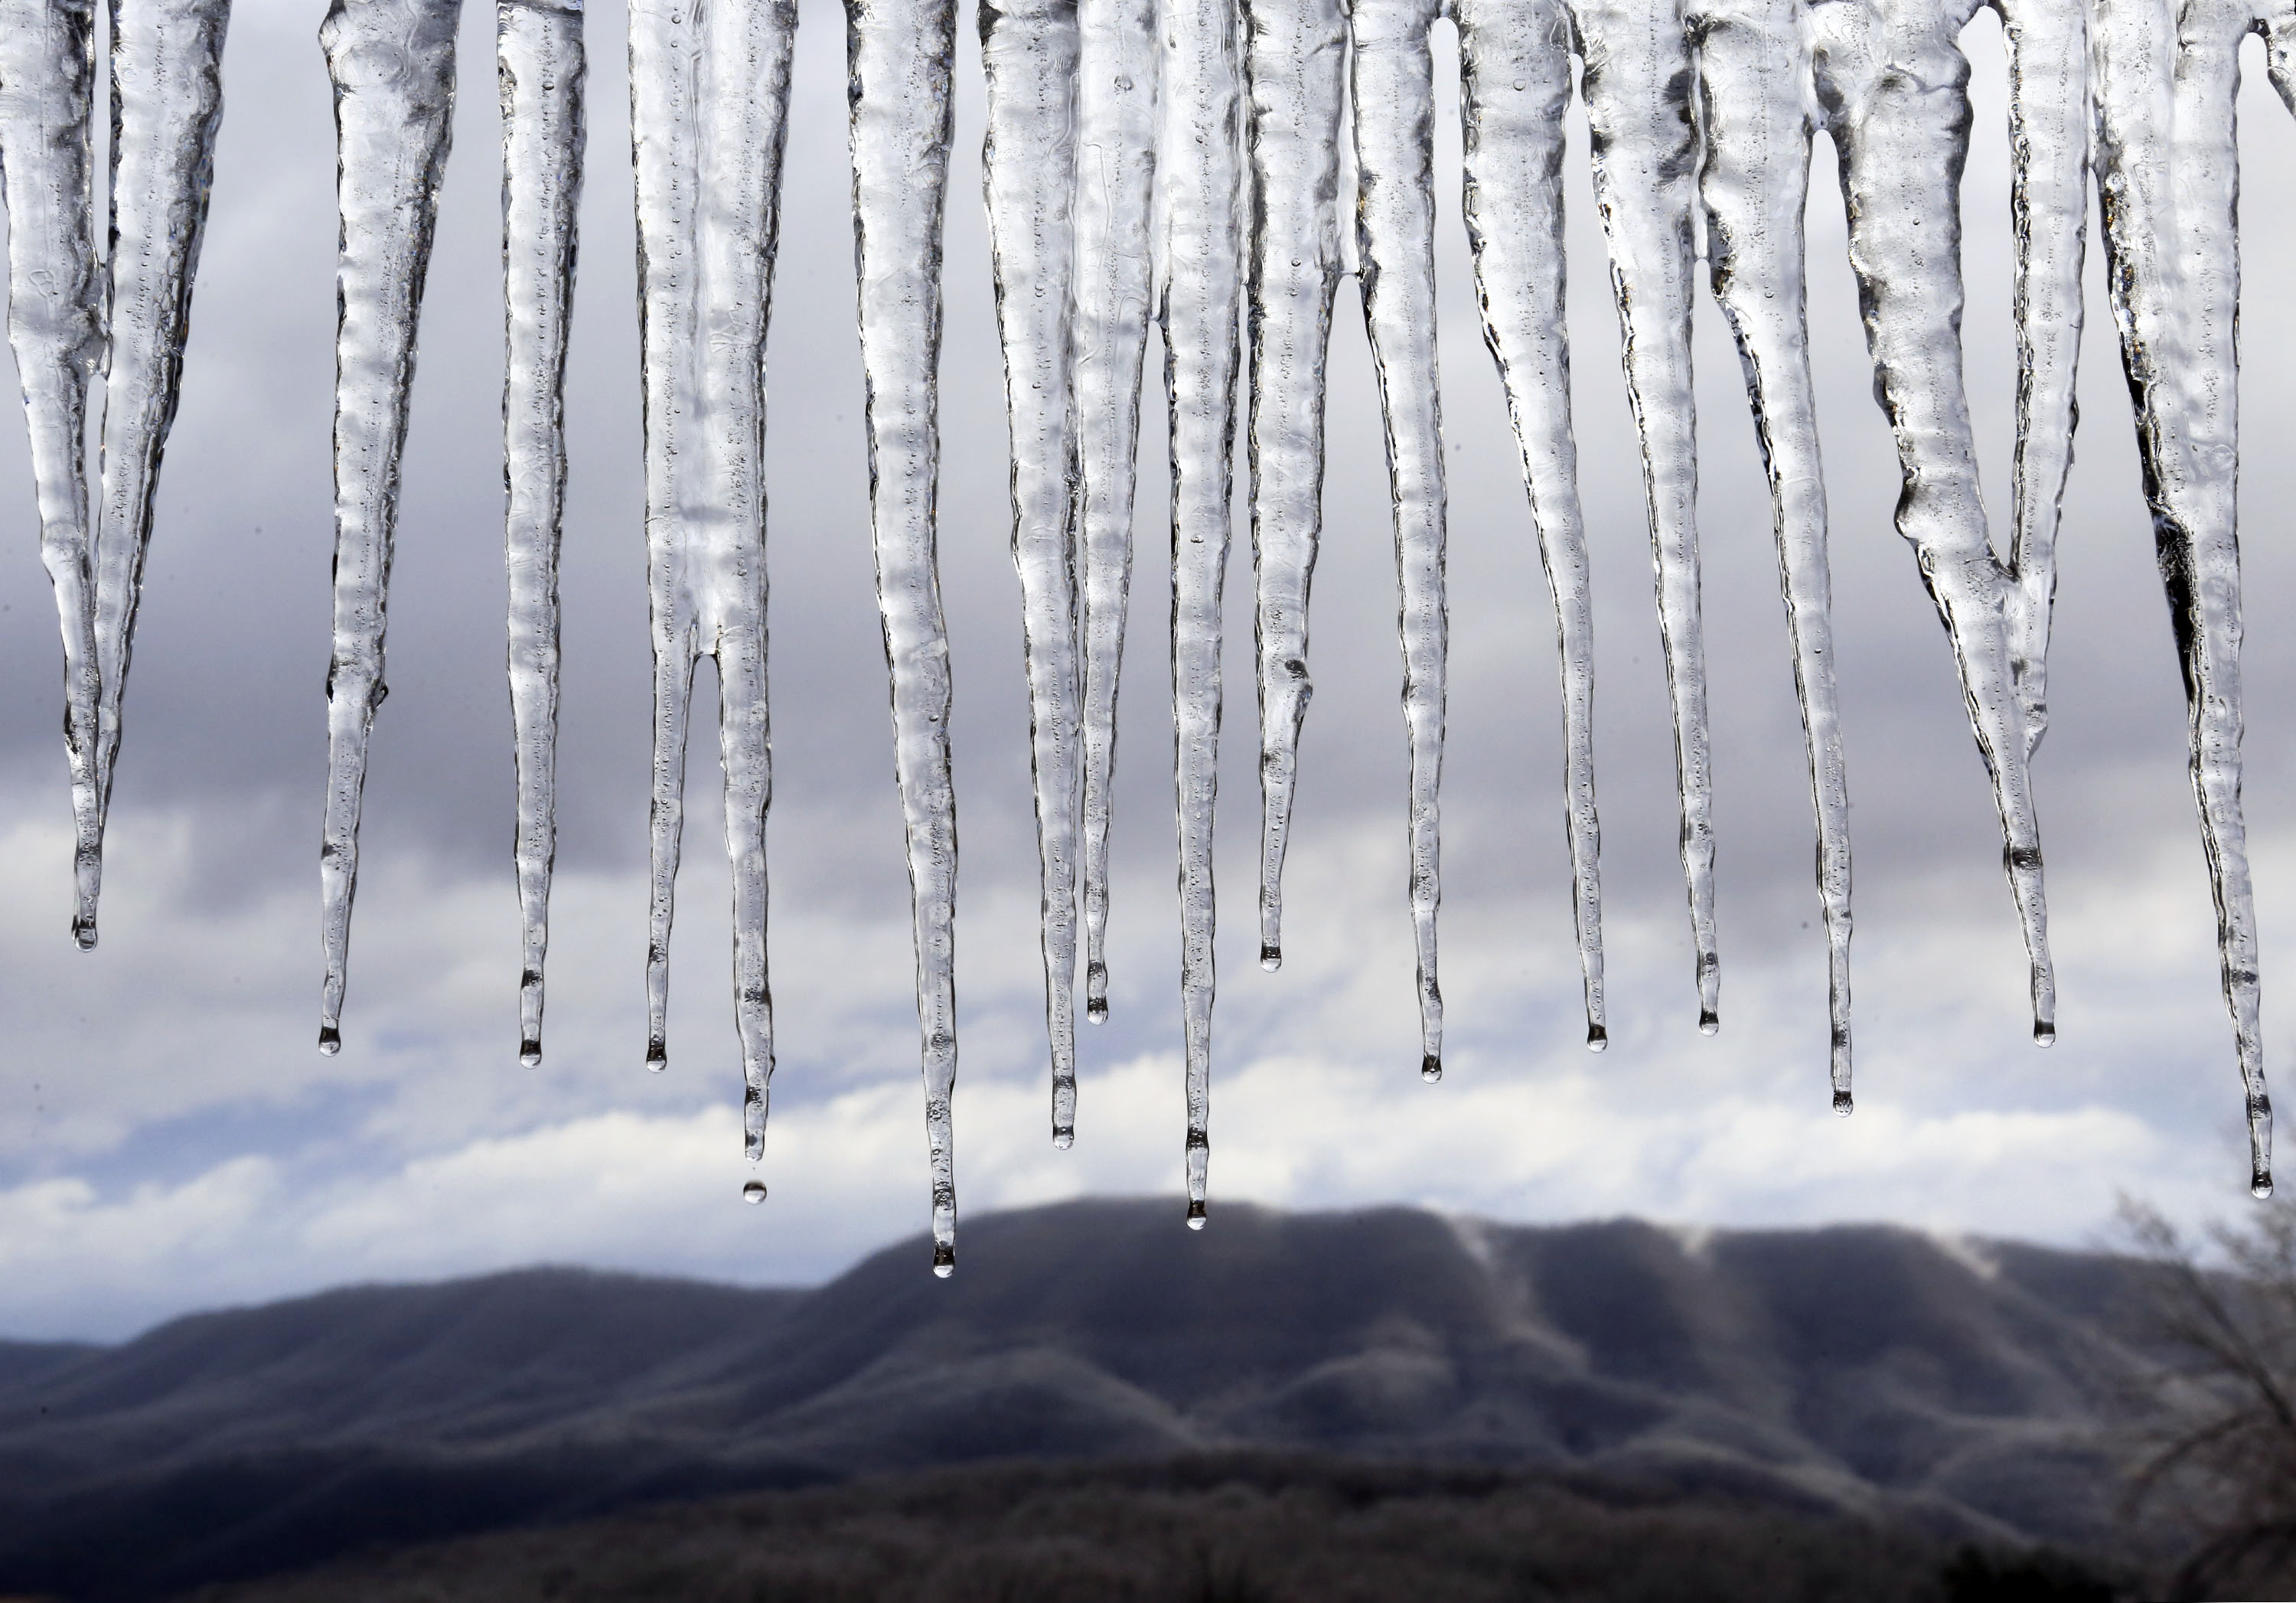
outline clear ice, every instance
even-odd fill
[[[1338,197],[1347,106],[1348,15],[1338,0],[1243,0],[1248,99],[1246,137],[1251,171],[1248,291],[1250,331],[1250,499],[1256,586],[1256,678],[1259,695],[1262,815],[1259,888],[1260,964],[1271,971],[1281,966],[1281,876],[1288,838],[1301,731],[1313,688],[1308,668],[1308,600],[1321,530],[1327,358],[1334,297],[1343,271]]]
[[[438,193],[450,144],[459,0],[334,0],[319,32],[334,91],[339,180],[337,387],[333,437],[336,538],[332,654],[326,679],[329,736],[328,781],[322,851],[324,982],[319,1048],[337,1052],[357,876],[359,814],[373,719],[384,698],[385,609],[420,306],[436,220]]]
[[[53,587],[64,647],[65,733],[75,827],[73,935],[84,950],[95,945],[102,814],[99,758],[100,654],[96,639],[96,573],[85,462],[89,390],[105,351],[93,203],[92,89],[94,75],[92,0],[0,0],[0,180],[9,218],[8,332],[24,394],[39,518],[41,558]]]
[[[902,802],[912,896],[936,1274],[953,1271],[955,1227],[952,1108],[956,1066],[954,966],[954,900],[957,846],[948,739],[951,697],[948,645],[937,566],[938,397],[943,228],[952,126],[955,0],[848,0],[849,90],[855,203],[856,253],[875,563],[892,706],[896,777]]]
[[[735,1018],[745,1075],[744,1128],[749,1158],[761,1157],[773,1060],[771,1001],[767,978],[766,821],[772,791],[767,697],[764,368],[796,10],[795,0],[738,0],[699,6],[687,0],[639,0],[629,11],[632,160],[636,169],[645,449],[647,565],[654,663],[651,924],[648,953],[649,1067],[667,1066],[668,964],[682,825],[685,752],[694,672],[702,655],[717,664],[727,850],[732,868]]]
[[[1454,8],[1460,33],[1465,171],[1464,212],[1487,339],[1503,382],[1555,612],[1563,711],[1567,828],[1589,1048],[1600,1051],[1607,1044],[1593,743],[1593,621],[1587,554],[1570,415],[1561,172],[1565,142],[1562,116],[1570,94],[1570,22],[1558,0],[1460,0]],[[1423,1020],[1432,986],[1423,958]],[[1414,909],[1422,890],[1414,852]]]
[[[1211,1021],[1215,990],[1213,836],[1221,698],[1222,588],[1229,552],[1242,249],[1242,74],[1237,18],[1232,0],[1171,0],[1160,15],[1161,65],[1156,203],[1160,239],[1155,299],[1164,340],[1171,481],[1172,654],[1185,1078],[1188,1216],[1199,1227],[1206,1208]]]
[[[1076,0],[982,0],[980,13],[988,97],[983,177],[1009,409],[1013,550],[1021,583],[1032,763],[1041,869],[1041,939],[1052,1072],[1052,1132],[1056,1147],[1073,1140],[1076,1097],[1075,984],[1080,723],[1070,380],[1074,194],[1077,187],[1077,85],[1078,32]]]
[[[100,686],[96,773],[101,814],[108,815],[121,734],[121,714],[162,454],[176,411],[193,280],[207,216],[215,144],[222,112],[221,62],[231,0],[112,0],[111,26],[111,249],[100,493],[95,535],[94,631]],[[85,936],[94,933],[91,905]]]
[[[1105,956],[1117,697],[1129,591],[1141,388],[1152,287],[1151,194],[1155,167],[1159,55],[1153,0],[1079,0],[1071,377],[1077,459],[1076,547],[1081,569],[1083,904],[1087,1018],[1100,1023],[1109,1014]]]
[[[514,723],[518,795],[514,851],[521,918],[520,1060],[530,1067],[541,1062],[548,906],[554,848],[555,752],[560,641],[558,568],[566,473],[563,390],[585,136],[582,0],[497,0],[497,66],[504,137],[504,258],[505,318],[504,451],[506,563],[509,581],[508,674]]]

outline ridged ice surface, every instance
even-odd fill
[[[2025,718],[2027,757],[2037,749],[2046,728],[2046,656],[2055,584],[2055,544],[2070,466],[2077,412],[2075,388],[2084,311],[2081,277],[2085,254],[2089,143],[2087,10],[2059,0],[1996,0],[2008,41],[2013,232],[2015,251],[2014,319],[2018,354],[2017,437],[2014,456],[2011,570],[2015,586],[2006,597],[2016,693]]]
[[[1353,7],[1352,105],[1358,185],[1355,206],[1364,311],[1381,392],[1398,572],[1404,680],[1402,699],[1409,742],[1409,905],[1413,922],[1423,1078],[1441,1077],[1442,1005],[1437,971],[1437,912],[1440,896],[1439,792],[1444,728],[1447,625],[1444,579],[1446,515],[1436,338],[1432,176],[1433,83],[1428,30],[1439,12],[1436,0],[1357,0]],[[1515,142],[1487,120],[1469,137],[1488,159],[1487,139],[1504,152]],[[1482,274],[1491,219],[1477,212],[1478,275]],[[1462,12],[1462,41],[1488,31],[1479,12]],[[1476,198],[1505,208],[1508,200],[1485,187],[1480,168],[1471,180]],[[1590,1016],[1599,1018],[1599,981],[1590,982]],[[1503,303],[1522,285],[1511,281],[1496,292]],[[1488,109],[1472,101],[1466,116],[1475,122]],[[1512,234],[1518,218],[1496,224]]]
[[[2234,224],[2238,175],[2233,117],[2240,43],[2254,25],[2245,0],[2096,0],[2092,13],[2096,164],[2111,298],[2133,400],[2143,474],[2188,703],[2192,777],[2214,893],[2222,981],[2246,1097],[2254,1190],[2269,1193],[2271,1119],[2259,1025],[2257,923],[2241,806],[2241,596],[2236,520],[2238,259]]]
[[[1099,1023],[1109,1013],[1105,949],[1116,734],[1115,713],[1129,592],[1140,396],[1152,287],[1151,194],[1155,164],[1159,59],[1152,0],[1079,0],[1072,384],[1078,473],[1077,506],[1082,654],[1082,881],[1087,1017]]]
[[[222,113],[221,62],[231,0],[112,0],[111,251],[100,493],[95,533],[94,629],[99,675],[97,777],[101,808],[107,816],[121,732],[121,713],[163,450],[176,409],[193,280],[207,216],[215,144]]]
[[[1701,1029],[1718,1029],[1719,969],[1715,899],[1711,755],[1702,627],[1692,352],[1698,146],[1690,49],[1677,0],[1578,0],[1572,9],[1585,65],[1581,86],[1588,122],[1595,194],[1608,251],[1628,391],[1640,451],[1677,760],[1681,851],[1691,921]]]
[[[1246,0],[1243,9],[1248,104],[1246,135],[1251,173],[1248,292],[1250,326],[1250,498],[1256,585],[1256,657],[1262,807],[1259,901],[1261,965],[1271,971],[1281,965],[1281,878],[1292,812],[1301,730],[1313,689],[1308,666],[1309,593],[1321,532],[1327,362],[1333,300],[1342,269],[1338,195],[1347,91],[1348,16],[1337,0]]]
[[[1570,23],[1555,0],[1465,0],[1455,7],[1460,34],[1466,187],[1464,211],[1486,334],[1504,385],[1556,617],[1564,732],[1566,821],[1589,1047],[1600,1050],[1607,1042],[1593,741],[1593,621],[1586,531],[1577,483],[1577,457],[1569,403],[1569,345],[1563,315],[1565,279],[1562,167],[1565,141],[1562,116],[1570,91]],[[1432,982],[1423,956],[1423,1019]],[[1414,852],[1414,904],[1420,894],[1418,852]]]
[[[2054,979],[2048,948],[2038,824],[2027,766],[2029,720],[2017,695],[2011,638],[2013,580],[1994,554],[1981,495],[1962,366],[1959,194],[1972,119],[1966,92],[1970,67],[1956,41],[1965,15],[1934,0],[1832,0],[1811,10],[1816,89],[1830,117],[1877,398],[1890,423],[1903,475],[1895,518],[1949,635],[1972,727],[1991,777],[2004,834],[2004,862],[2024,928],[2035,1040],[2045,1046],[2054,1039]]]
[[[847,13],[857,260],[875,563],[891,695],[896,772],[904,817],[912,894],[936,1273],[953,1270],[955,1225],[952,1104],[956,1068],[953,915],[957,847],[948,738],[951,690],[947,639],[937,567],[938,395],[942,245],[952,121],[953,0],[849,0]]]
[[[1078,37],[1076,0],[983,0],[980,11],[988,122],[982,165],[1009,416],[1013,554],[1021,584],[1034,785],[1041,870],[1041,939],[1051,1062],[1053,1139],[1061,1147],[1072,1142],[1076,1115],[1075,1007],[1080,737],[1076,531],[1071,489],[1070,325]]]
[[[87,399],[104,348],[93,208],[92,87],[94,78],[93,12],[89,0],[0,0],[0,181],[9,218],[8,333],[24,395],[38,514],[40,554],[53,587],[64,647],[65,731],[75,827],[75,909],[70,928],[82,949],[94,947],[101,869],[102,800],[98,760],[99,654],[95,639],[95,573],[86,464]]]
[[[324,981],[319,1044],[323,1051],[338,1051],[356,879],[359,815],[373,719],[384,697],[385,610],[420,307],[436,218],[438,192],[450,144],[459,0],[334,0],[319,32],[334,91],[339,179],[337,386],[333,436],[336,534],[332,652],[327,677],[328,780],[322,851]]]
[[[1186,1112],[1186,1163],[1190,1223],[1200,1228],[1205,1215],[1211,1024],[1215,990],[1213,836],[1221,698],[1222,587],[1229,552],[1242,249],[1242,79],[1237,18],[1231,0],[1172,0],[1160,13],[1161,62],[1157,210],[1160,239],[1156,300],[1165,342],[1171,476],[1172,651]]]
[[[521,912],[520,1056],[529,1067],[540,1063],[549,899],[554,852],[555,752],[560,656],[559,560],[566,473],[563,392],[585,137],[582,0],[497,0],[497,68],[504,141],[503,219],[505,331],[504,432],[505,548],[509,589],[508,670],[514,730],[517,799],[514,854]]]
[[[1737,343],[1769,488],[1795,676],[1804,726],[1818,837],[1817,875],[1828,955],[1831,1075],[1836,1111],[1851,1111],[1849,949],[1851,933],[1849,807],[1830,613],[1826,509],[1808,345],[1804,222],[1814,111],[1810,54],[1800,0],[1692,0],[1685,16],[1693,43],[1706,141],[1700,177],[1713,287]]]
[[[654,668],[651,922],[647,967],[650,1067],[665,1067],[668,951],[684,810],[683,788],[693,682],[699,657],[717,665],[727,847],[732,870],[735,1019],[744,1066],[746,1149],[752,1162],[761,1156],[774,1050],[766,948],[767,875],[765,829],[771,787],[767,686],[764,369],[796,0],[737,0],[698,6],[686,0],[643,0],[630,10],[629,37],[645,446],[647,565]]]

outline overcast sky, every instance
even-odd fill
[[[113,813],[101,944],[82,956],[69,937],[69,813],[52,602],[20,425],[0,419],[0,1334],[119,1336],[158,1317],[357,1278],[433,1277],[543,1260],[789,1282],[820,1278],[928,1219],[906,886],[870,559],[843,116],[843,23],[833,0],[803,0],[768,375],[775,802],[769,828],[778,1057],[764,1173],[771,1199],[741,1202],[738,1060],[713,743],[697,738],[674,966],[671,1070],[643,1068],[647,650],[623,8],[592,17],[588,177],[568,415],[565,663],[547,1062],[518,1065],[510,726],[504,686],[497,120],[490,13],[469,6],[462,99],[422,330],[340,1057],[316,1054],[318,844],[328,655],[334,154],[316,0],[241,0],[181,411],[162,489]],[[1331,469],[1311,653],[1316,693],[1287,877],[1286,967],[1254,962],[1257,811],[1244,522],[1229,572],[1211,1229],[1221,1204],[1429,1204],[1513,1221],[1630,1213],[1698,1226],[1883,1220],[2077,1244],[2098,1240],[2118,1189],[2191,1219],[2251,1206],[2180,695],[2093,239],[2084,420],[2061,547],[2050,734],[2038,766],[2060,985],[2059,1045],[2030,1043],[2024,969],[1995,818],[1946,645],[1891,514],[1898,475],[1865,360],[1827,146],[1810,210],[1813,308],[1854,836],[1857,1114],[1830,1113],[1810,808],[1765,495],[1736,360],[1710,301],[1698,310],[1706,618],[1715,737],[1723,1029],[1697,1032],[1673,767],[1633,442],[1606,275],[1573,114],[1570,165],[1576,417],[1598,625],[1598,779],[1612,1045],[1586,1052],[1568,891],[1551,609],[1498,391],[1476,321],[1457,206],[1456,89],[1439,124],[1452,699],[1444,780],[1446,1067],[1420,1082],[1407,905],[1394,570],[1374,385],[1354,286],[1342,285],[1333,341]],[[1049,1141],[1018,592],[977,152],[982,129],[977,35],[962,27],[943,370],[942,576],[950,613],[962,870],[956,1160],[965,1213],[1090,1192],[1177,1193],[1183,1171],[1160,402],[1145,429],[1111,927],[1114,1019],[1082,1032],[1075,1147]],[[2244,110],[2250,822],[2262,925],[2271,1065],[2296,941],[2296,134],[2251,60]],[[2006,142],[2000,32],[1988,12],[1966,39],[1975,64],[1978,135],[1966,186],[1972,403],[1997,527],[2013,436]]]

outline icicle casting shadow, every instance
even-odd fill
[[[1510,408],[1539,555],[1554,605],[1564,725],[1566,835],[1590,1046],[1605,1041],[1590,595],[1570,407],[1562,215],[1565,111],[1580,62],[1595,191],[1639,449],[1677,775],[1699,1029],[1719,1022],[1712,769],[1700,587],[1691,349],[1700,234],[1736,348],[1769,489],[1817,834],[1836,1108],[1851,1108],[1848,799],[1806,300],[1804,218],[1814,138],[1832,136],[1876,391],[1902,475],[1896,522],[1948,636],[2030,960],[2034,1040],[2056,1027],[2032,760],[2046,729],[2054,554],[2075,421],[2087,173],[2099,193],[2112,309],[2189,710],[2192,767],[2259,1196],[2270,1191],[2255,914],[2241,811],[2236,471],[2237,50],[2263,35],[2274,86],[2296,111],[2296,12],[2283,3],[1994,0],[2008,44],[2018,360],[2013,528],[1999,556],[1979,495],[1961,339],[1960,184],[1972,124],[1960,38],[1976,0],[983,0],[984,171],[1009,419],[1013,552],[1025,622],[1055,1145],[1077,1129],[1075,991],[1105,1016],[1115,710],[1128,584],[1146,332],[1161,327],[1171,474],[1171,620],[1190,1224],[1206,1218],[1215,907],[1211,855],[1238,371],[1248,371],[1248,496],[1255,573],[1261,965],[1283,961],[1281,885],[1310,694],[1308,602],[1322,521],[1326,370],[1335,299],[1349,271],[1344,190],[1380,391],[1398,576],[1422,1073],[1440,1078],[1439,785],[1445,728],[1444,441],[1435,364],[1433,58],[1429,31],[1447,16],[1459,29],[1464,149],[1463,209],[1486,339]],[[699,659],[718,672],[747,1144],[760,1154],[772,1066],[764,828],[768,794],[764,354],[797,13],[793,0],[636,1],[629,11],[633,164],[639,250],[647,549],[654,657],[649,1062],[665,1064],[668,955],[688,726]],[[74,934],[93,947],[105,824],[156,486],[174,414],[219,119],[227,0],[111,0],[109,273],[95,236],[92,0],[0,0],[0,194],[10,215],[8,333],[24,386],[42,554],[56,593],[75,826]],[[914,929],[936,1270],[954,1265],[955,882],[950,668],[936,563],[941,256],[957,34],[955,0],[847,0],[850,152],[873,531]],[[319,33],[333,88],[340,177],[333,652],[323,855],[322,1050],[337,1051],[416,328],[455,103],[459,0],[335,0]],[[563,385],[583,169],[582,0],[496,0],[503,121],[506,547],[521,918],[519,1056],[541,1059],[558,698]],[[87,407],[102,376],[101,456],[92,498]]]

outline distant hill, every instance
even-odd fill
[[[371,1287],[176,1320],[114,1349],[0,1344],[0,1591],[110,1600],[316,1564],[357,1547],[599,1515],[627,1506],[996,1459],[1128,1458],[1248,1449],[1492,1466],[1565,1466],[1647,1484],[1907,1521],[1943,1536],[2097,1547],[2110,1536],[2116,1485],[2101,1434],[2149,1369],[2116,1333],[2131,1275],[2120,1260],[2009,1244],[1951,1243],[1890,1228],[1687,1234],[1630,1221],[1530,1229],[1398,1209],[1300,1215],[1230,1204],[1201,1235],[1181,1230],[1173,1203],[1093,1200],[971,1220],[958,1276],[934,1280],[920,1244],[890,1247],[819,1289],[780,1292],[550,1269],[424,1287]]]

